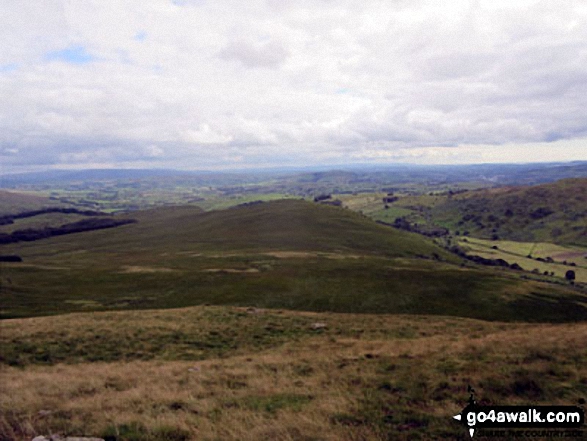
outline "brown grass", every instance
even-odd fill
[[[238,269],[232,268],[208,268],[210,269],[206,269],[200,270],[204,272],[221,273],[255,273],[259,272],[259,269],[255,268]]]
[[[118,435],[118,439],[276,440],[357,440],[463,438],[464,431],[449,418],[465,406],[468,383],[476,387],[479,400],[496,404],[574,404],[587,393],[587,324],[541,325],[489,323],[473,320],[419,316],[380,316],[254,311],[245,320],[292,318],[324,322],[328,327],[302,338],[294,337],[271,349],[254,350],[199,360],[175,360],[163,355],[149,361],[79,363],[14,367],[4,366],[0,372],[0,439],[31,439],[34,435],[55,433],[92,436]],[[87,314],[6,321],[3,325],[3,338],[32,338],[42,332],[68,339],[82,328],[93,330],[82,334],[86,339],[110,326],[119,331],[120,338],[130,338],[135,328],[159,329],[161,333],[198,326],[207,330],[206,314],[242,313],[243,309],[206,307],[177,310]],[[186,323],[199,317],[198,323]]]
[[[129,274],[138,273],[155,273],[162,272],[166,273],[171,272],[176,272],[177,270],[171,268],[159,267],[155,267],[139,266],[133,265],[131,266],[124,266],[120,272]]]

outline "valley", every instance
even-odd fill
[[[96,203],[90,207],[36,190],[0,192],[4,221],[0,233],[27,238],[0,245],[0,255],[21,259],[0,262],[1,303],[0,364],[0,439],[28,440],[39,434],[101,437],[106,440],[362,440],[465,439],[465,430],[451,419],[466,404],[468,385],[473,385],[483,403],[516,404],[573,404],[587,394],[587,269],[584,243],[584,177],[531,186],[465,188],[465,183],[436,186],[415,182],[402,189],[376,185],[368,191],[337,192],[319,185],[303,196],[290,189],[249,192],[246,179],[237,193],[213,185],[186,204],[181,193],[165,201],[113,206]],[[71,231],[64,227],[90,221],[114,222],[110,228]],[[500,217],[485,225],[492,212],[504,213],[510,208],[513,216]],[[31,231],[65,231],[61,234],[33,237]],[[487,237],[486,228],[496,229],[499,238]],[[330,174],[327,179],[348,179],[348,175]]]

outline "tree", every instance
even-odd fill
[[[574,281],[576,276],[575,277],[575,272],[572,270],[568,270],[565,275],[565,278],[570,281],[572,282]]]

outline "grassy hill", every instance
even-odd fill
[[[62,207],[66,205],[47,197],[29,193],[1,190],[0,191],[0,216],[15,214],[25,211],[34,210],[51,207]]]
[[[178,246],[196,246],[202,250],[214,251],[237,250],[255,251],[259,250],[349,252],[394,257],[424,255],[431,258],[433,253],[439,253],[449,260],[450,256],[431,243],[417,236],[383,227],[356,213],[346,210],[314,204],[299,200],[283,200],[254,204],[202,213],[194,217],[197,209],[187,208],[176,208],[172,214],[167,208],[130,215],[140,220],[139,224],[127,240],[135,243],[138,236],[150,237],[154,247],[162,240],[174,243]],[[120,238],[113,236],[114,241],[124,240],[125,233],[119,233]],[[152,213],[158,213],[155,220]]]
[[[587,178],[561,180],[553,183],[527,187],[513,187],[472,191],[454,195],[430,202],[430,215],[433,221],[461,233],[468,231],[471,235],[489,239],[493,237],[524,242],[553,242],[562,244],[587,246]],[[427,199],[436,199],[428,195]]]
[[[218,304],[320,311],[441,314],[498,320],[561,321],[587,319],[587,295],[577,287],[524,279],[516,271],[479,267],[460,267],[461,260],[421,236],[379,225],[359,214],[344,209],[294,200],[286,200],[244,206],[220,211],[204,212],[194,207],[161,208],[131,214],[139,223],[114,228],[74,234],[37,241],[1,246],[1,254],[17,254],[23,258],[23,263],[4,263],[2,269],[3,317],[57,314],[65,312],[122,309],[167,308],[204,304]]]

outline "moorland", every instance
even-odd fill
[[[0,191],[0,256],[13,258],[1,262],[0,439],[28,439],[44,434],[97,436],[111,440],[265,439],[304,440],[465,439],[465,430],[450,418],[466,404],[468,386],[473,384],[484,404],[575,404],[587,395],[587,168],[585,163],[514,166],[483,166],[378,170],[307,171],[240,174],[139,173],[107,172],[20,176],[3,179],[5,189]]]

